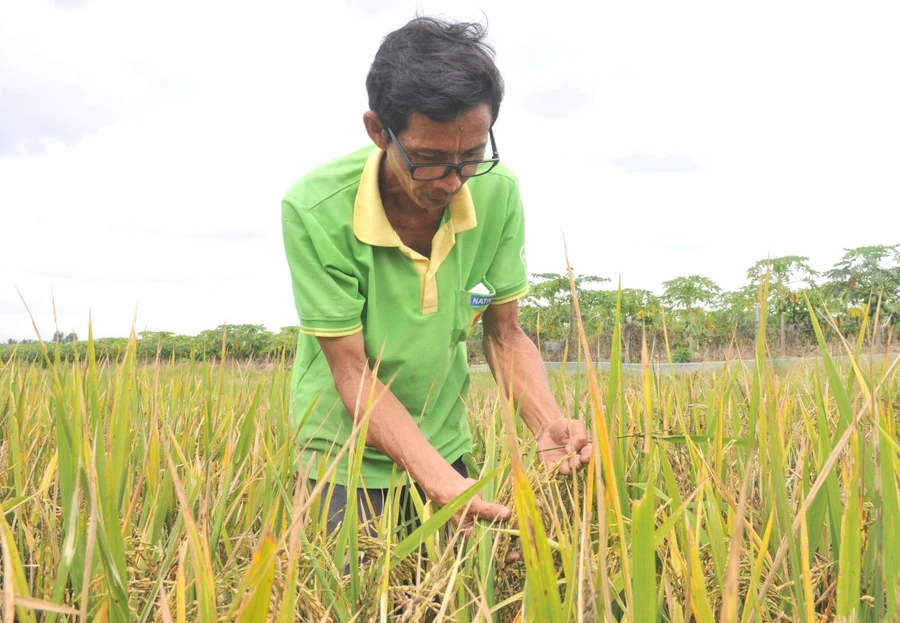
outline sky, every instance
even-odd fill
[[[113,0],[6,0],[0,4],[0,340],[35,337],[20,292],[45,338],[58,329],[86,336],[89,317],[96,337],[127,336],[131,328],[193,335],[221,324],[263,324],[270,330],[298,324],[280,232],[280,199],[294,181],[317,164],[368,144],[361,117],[367,106],[364,79],[381,38],[419,13],[487,23],[507,91],[494,132],[502,160],[517,173],[526,213],[527,259],[530,273],[565,271],[564,241],[574,270],[661,294],[663,281],[692,274],[710,278],[726,291],[745,285],[747,268],[767,256],[802,255],[820,272],[831,268],[849,247],[900,243],[900,4],[797,2],[579,2],[346,0],[242,3],[159,0],[146,4]]]

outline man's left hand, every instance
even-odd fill
[[[539,453],[542,463],[548,467],[553,467],[557,462],[567,459],[560,465],[560,474],[568,475],[588,464],[592,453],[592,444],[588,442],[588,436],[584,423],[579,420],[564,418],[560,418],[547,425],[536,439]]]

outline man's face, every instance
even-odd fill
[[[448,122],[438,123],[419,113],[409,115],[406,129],[397,135],[397,139],[413,164],[445,163],[456,164],[466,161],[480,160],[484,158],[491,124],[491,110],[489,104],[483,104]],[[413,180],[395,142],[387,149],[387,163],[392,173],[415,204],[424,209],[443,208],[462,187],[469,178],[461,178],[456,170],[440,180],[424,181]]]

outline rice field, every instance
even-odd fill
[[[756,362],[683,374],[671,373],[644,349],[642,374],[624,373],[616,350],[609,371],[550,375],[560,403],[571,417],[585,418],[594,438],[594,459],[579,475],[562,477],[539,468],[533,443],[487,373],[475,375],[469,401],[476,447],[467,463],[479,482],[449,506],[435,509],[425,500],[415,499],[422,523],[412,534],[400,533],[390,512],[364,530],[351,517],[337,534],[326,535],[320,511],[327,488],[307,484],[324,478],[299,465],[290,411],[290,369],[284,362],[267,367],[214,362],[137,364],[133,344],[119,361],[96,361],[89,338],[75,364],[0,363],[0,518],[2,621],[636,621],[900,621],[900,436],[900,379],[897,356],[871,350],[860,341],[844,343],[845,357],[832,359],[823,343],[820,356],[786,368],[771,365],[764,340],[757,341]],[[478,525],[467,540],[454,530],[448,518],[478,493],[514,509],[508,525]],[[364,439],[364,420],[353,443],[341,450],[357,459]]]

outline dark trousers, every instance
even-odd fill
[[[377,517],[383,513],[386,499],[389,489],[365,488],[357,488],[357,511],[358,521],[360,525],[372,519],[371,512]],[[329,534],[335,532],[340,526],[343,520],[348,500],[348,489],[342,485],[334,484],[327,512],[327,526]],[[399,489],[400,525],[410,531],[416,527],[417,521],[417,516],[411,495],[408,486]],[[453,468],[464,477],[469,477],[466,468],[461,458],[451,464]],[[419,484],[414,484],[421,499],[425,499],[425,495]],[[323,500],[328,496],[328,486],[322,493]],[[315,487],[315,481],[310,481],[310,486]],[[370,528],[369,533],[375,534]]]

